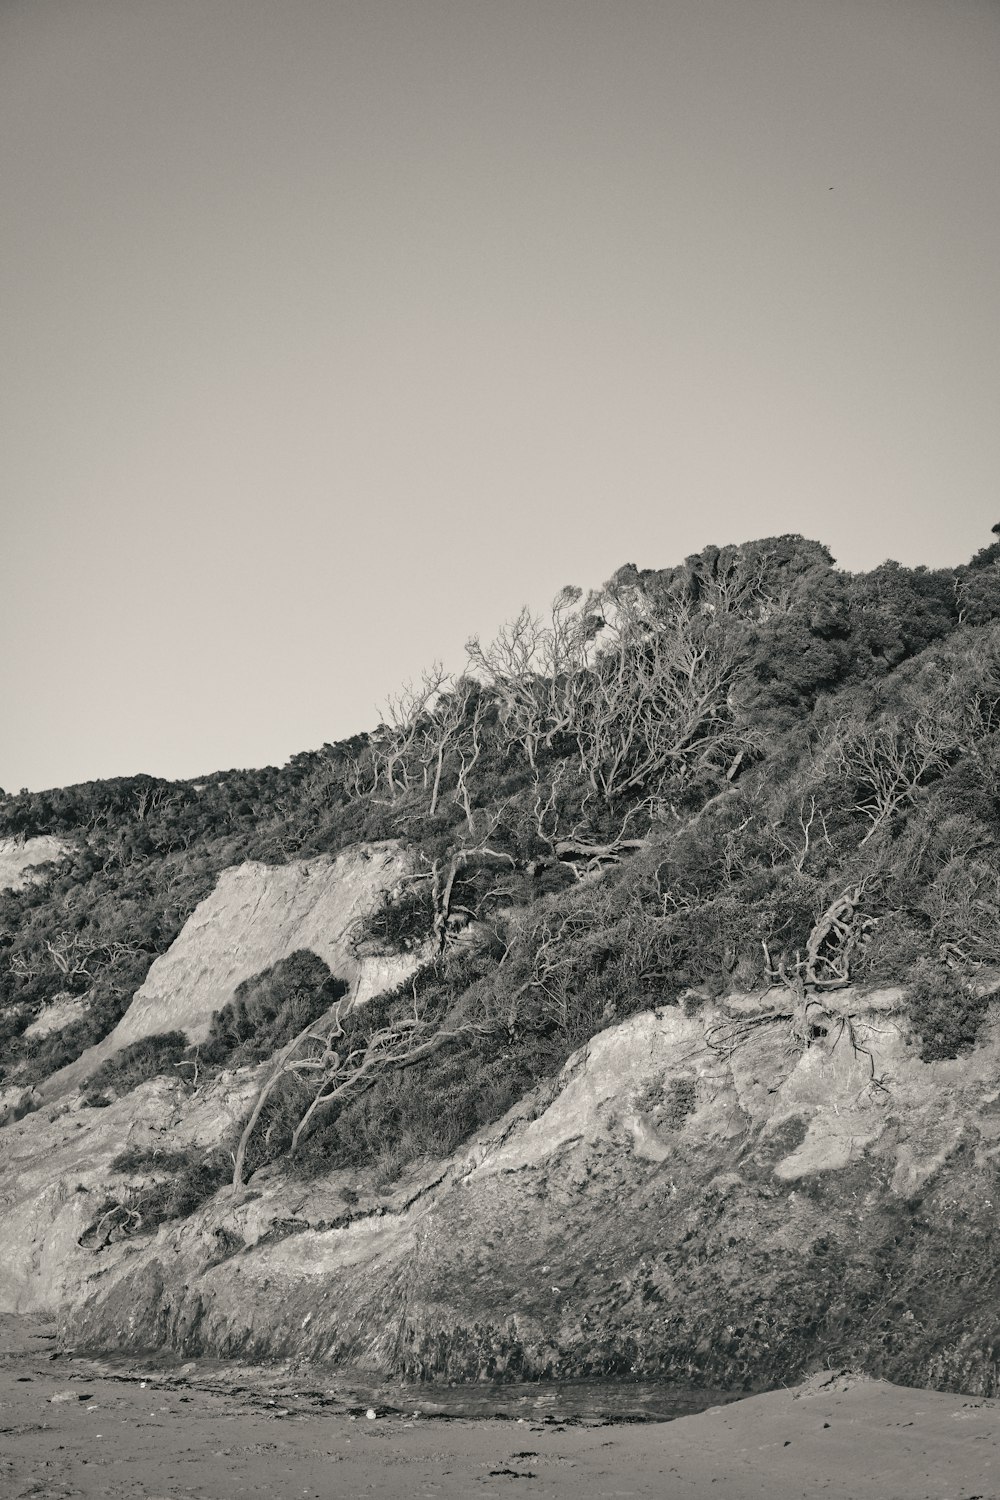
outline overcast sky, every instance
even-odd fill
[[[372,725],[386,694],[436,656],[458,667],[467,635],[490,632],[524,601],[540,607],[563,583],[598,584],[623,562],[662,567],[705,545],[794,530],[826,541],[844,567],[966,561],[1000,517],[1000,5],[965,0],[4,0],[0,10],[0,611],[0,786],[42,787],[142,770],[170,777],[272,762]]]

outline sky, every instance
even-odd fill
[[[825,541],[844,568],[965,562],[1000,519],[1000,3],[930,0],[2,0],[0,41],[0,786],[41,788],[142,771],[173,778],[270,763],[375,725],[386,696],[436,658],[459,669],[469,634],[489,635],[525,602],[539,609],[565,584],[598,585],[623,563],[666,567],[703,546],[795,531]]]

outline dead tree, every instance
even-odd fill
[[[524,608],[513,621],[502,626],[495,639],[485,646],[478,636],[469,639],[466,648],[471,665],[495,696],[500,709],[500,723],[509,745],[520,745],[531,767],[535,768],[537,752],[545,733],[545,719],[542,694],[543,648],[544,634],[542,622]]]
[[[345,996],[324,1018],[307,1026],[278,1053],[272,1068],[260,1088],[234,1154],[233,1193],[238,1194],[244,1186],[247,1150],[268,1100],[282,1080],[292,1078],[308,1088],[309,1096],[292,1130],[290,1148],[294,1151],[327,1110],[364,1090],[388,1071],[403,1069],[430,1055],[446,1042],[471,1028],[445,1029],[419,1014],[415,986],[413,1012],[366,1033],[359,1028],[348,1030],[345,1023],[354,1010],[353,1000]]]
[[[524,609],[487,647],[476,637],[467,644],[470,664],[495,697],[509,746],[520,746],[537,778],[539,750],[565,736],[578,754],[581,772],[594,792],[609,802],[642,789],[655,792],[667,775],[728,751],[724,768],[732,768],[737,747],[731,731],[731,693],[737,678],[738,660],[719,621],[736,607],[727,594],[699,604],[678,586],[652,604],[639,586],[613,587],[584,599],[579,589],[566,589],[557,597],[547,622]]]
[[[654,798],[647,798],[629,809],[623,820],[618,834],[602,843],[591,836],[586,819],[582,818],[570,829],[562,830],[559,797],[562,782],[568,768],[566,761],[560,762],[546,789],[536,775],[534,785],[534,798],[532,814],[538,839],[547,845],[557,860],[569,866],[578,879],[609,864],[620,863],[623,857],[647,846],[648,838],[625,837],[631,820],[644,812],[652,822],[658,812]],[[584,810],[594,794],[591,789],[583,799]]]
[[[821,838],[829,847],[830,841],[825,812],[818,807],[815,794],[809,793],[808,802],[804,795],[799,798],[796,818],[801,835],[792,842],[776,828],[774,836],[784,855],[790,858],[793,867],[798,874],[802,874],[815,840]],[[778,861],[772,855],[772,864]]]
[[[450,680],[441,663],[437,662],[422,673],[419,684],[408,683],[387,701],[383,715],[383,722],[370,738],[370,748],[376,771],[376,780],[383,778],[391,801],[408,789],[416,760],[421,731],[430,708],[446,688]]]
[[[516,868],[516,862],[510,854],[492,849],[481,844],[473,848],[463,848],[453,853],[446,865],[436,860],[431,871],[435,945],[438,952],[443,952],[453,929],[456,916],[459,912],[454,900],[457,881],[468,871],[493,866],[507,865],[512,869]],[[476,916],[476,912],[463,907],[460,914],[470,920]]]
[[[944,770],[958,749],[954,728],[947,720],[922,715],[908,722],[898,718],[871,726],[859,726],[848,732],[837,746],[841,772],[855,788],[855,808],[868,819],[870,826],[860,843],[865,845],[892,817],[897,810],[914,802],[924,787]]]
[[[458,760],[456,778],[455,800],[461,803],[465,815],[467,828],[470,835],[475,835],[475,822],[471,799],[470,777],[480,758],[482,751],[482,733],[487,709],[487,705],[481,694],[477,694],[467,721],[465,734],[459,738],[456,749]]]
[[[584,600],[581,589],[571,586],[563,589],[554,601],[547,621],[524,609],[485,646],[478,636],[466,643],[470,665],[495,698],[500,710],[500,723],[509,747],[520,746],[533,772],[537,770],[537,755],[542,746],[550,746],[560,733],[575,734],[592,645],[604,623],[593,595]]]
[[[863,889],[856,885],[837,896],[811,927],[804,955],[799,951],[792,962],[784,956],[773,963],[767,945],[763,943],[766,973],[772,987],[778,988],[790,1001],[773,1009],[739,1017],[729,1017],[710,1028],[706,1036],[707,1044],[727,1057],[760,1026],[781,1025],[788,1028],[791,1048],[798,1053],[832,1032],[834,1048],[846,1034],[855,1056],[866,1060],[870,1074],[868,1088],[872,1097],[887,1094],[886,1077],[876,1075],[874,1054],[858,1032],[859,1015],[840,1007],[834,1007],[823,997],[831,991],[847,988],[851,978],[851,958],[873,923],[858,912]]]
[[[471,821],[469,802],[468,775],[479,756],[483,706],[478,702],[479,688],[473,680],[465,677],[456,680],[446,692],[443,687],[433,708],[427,712],[420,724],[417,756],[423,768],[424,785],[429,788],[431,795],[429,813],[433,817],[437,810],[445,768],[449,759],[458,759],[462,767],[459,779],[465,797],[467,821]]]
[[[805,954],[799,950],[791,960],[785,955],[773,961],[766,942],[762,942],[766,975],[770,988],[778,988],[793,999],[792,1006],[724,1022],[713,1030],[713,1045],[721,1039],[723,1050],[730,1049],[755,1026],[781,1021],[790,1024],[793,1045],[805,1048],[819,1031],[825,1033],[830,1024],[843,1022],[847,1027],[856,1051],[860,1050],[854,1032],[854,1017],[838,1012],[834,1018],[822,997],[826,992],[846,988],[851,983],[851,960],[873,923],[858,911],[864,888],[860,885],[849,888],[838,895],[815,921],[808,935]]]
[[[604,843],[591,842],[585,839],[568,838],[556,841],[554,848],[557,858],[571,867],[579,879],[584,873],[590,874],[608,864],[619,864],[623,856],[646,847],[646,839],[629,839],[619,837]],[[583,869],[577,868],[582,863]]]
[[[367,745],[356,755],[350,756],[345,763],[342,782],[344,792],[349,799],[363,798],[375,792],[379,778],[379,768],[371,748]]]
[[[532,813],[538,838],[554,850],[555,842],[559,832],[560,822],[559,797],[563,780],[567,770],[566,762],[560,761],[543,796],[543,786],[536,772],[533,786],[534,798]]]
[[[738,664],[712,617],[675,589],[654,614],[639,596],[620,599],[608,640],[585,679],[576,728],[581,770],[596,793],[607,803],[642,789],[654,795],[671,773],[683,774],[693,766],[729,749],[728,765],[735,747],[731,723],[731,693],[736,681]]]
[[[553,1024],[565,1030],[569,1024],[572,997],[581,979],[592,966],[593,951],[588,942],[600,928],[602,919],[599,904],[596,900],[586,908],[578,906],[570,911],[555,911],[550,908],[525,913],[516,919],[509,930],[506,952],[500,962],[500,968],[515,950],[528,957],[520,983],[495,987],[489,1000],[490,1009],[485,1019],[488,1030],[502,1026],[511,1038],[516,1034],[524,1006],[530,1002],[537,1024]]]
[[[807,941],[804,974],[806,986],[816,990],[847,987],[851,980],[851,966],[854,955],[871,927],[871,920],[862,916],[858,910],[863,891],[863,885],[857,885],[846,890],[836,897],[813,925]]]
[[[95,978],[91,966],[97,961],[110,968],[116,967],[125,959],[141,952],[137,945],[121,941],[103,945],[88,941],[82,934],[63,931],[44,941],[45,952],[53,968],[68,982],[78,977],[91,981]],[[22,977],[33,978],[43,971],[39,963],[19,953],[13,953],[9,961],[10,970]]]
[[[808,936],[805,955],[799,951],[791,964],[785,956],[773,963],[766,943],[762,943],[765,959],[765,972],[772,984],[789,982],[790,978],[800,978],[804,987],[810,991],[843,988],[851,983],[851,959],[871,925],[870,919],[860,916],[858,910],[863,890],[863,885],[856,885],[841,892],[815,921]]]
[[[141,823],[145,822],[148,815],[157,811],[162,807],[170,807],[177,800],[172,796],[168,796],[169,787],[165,785],[142,786],[134,794],[135,819]]]

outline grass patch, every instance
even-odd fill
[[[176,1066],[184,1057],[188,1049],[188,1038],[183,1031],[172,1031],[148,1036],[126,1046],[100,1066],[88,1080],[88,1099],[111,1090],[120,1096],[157,1076],[165,1075],[178,1076]]]
[[[915,974],[907,986],[907,995],[912,1021],[921,1038],[920,1058],[926,1062],[954,1059],[971,1051],[978,1040],[989,1006],[989,997],[972,993],[946,965],[924,960],[917,964]]]
[[[128,1190],[127,1207],[139,1215],[141,1222],[136,1232],[151,1232],[162,1222],[188,1216],[212,1196],[232,1176],[232,1159],[228,1152],[218,1149],[206,1153],[204,1148],[190,1148],[166,1151],[128,1149],[112,1160],[112,1169],[124,1174],[141,1176],[146,1180]]]

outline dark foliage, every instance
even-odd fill
[[[989,1007],[988,998],[962,982],[954,972],[944,966],[921,959],[916,963],[907,989],[909,1006],[914,1025],[921,1038],[921,1058],[928,1062],[952,1059],[972,1050],[978,1038]]]
[[[307,1026],[321,1017],[347,990],[343,982],[334,978],[325,962],[312,952],[301,949],[261,973],[243,982],[237,989],[233,999],[213,1016],[209,1038],[198,1049],[199,1063],[213,1068],[239,1066],[259,1061],[270,1056]]]
[[[130,1213],[135,1215],[133,1233],[153,1232],[159,1223],[189,1215],[230,1179],[232,1168],[232,1158],[223,1150],[206,1153],[196,1148],[167,1151],[127,1149],[112,1161],[112,1170],[139,1179],[121,1196]]]
[[[98,1094],[110,1089],[120,1096],[159,1075],[178,1076],[176,1067],[187,1051],[188,1041],[184,1031],[172,1031],[148,1036],[126,1046],[97,1068],[88,1081],[88,1092]]]

